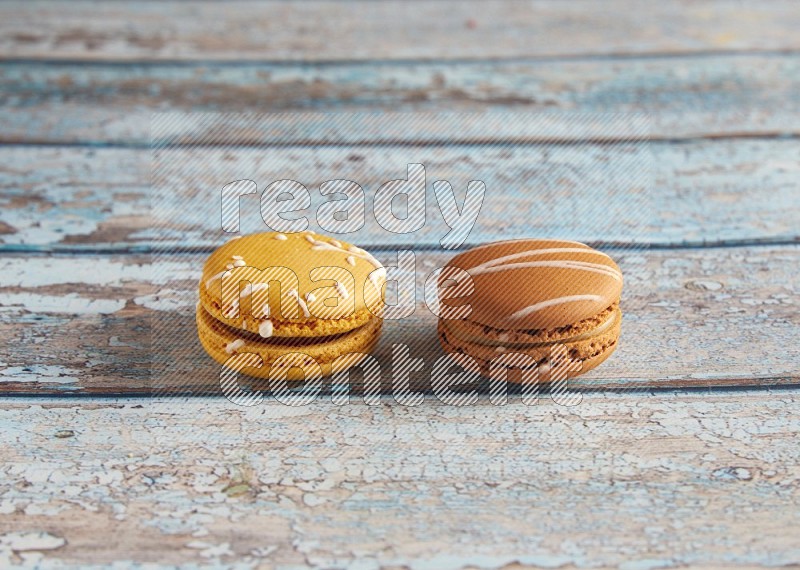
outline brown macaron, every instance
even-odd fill
[[[522,239],[486,244],[457,255],[444,268],[439,284],[443,305],[451,308],[468,303],[471,309],[466,317],[452,319],[440,318],[438,328],[440,341],[446,353],[464,354],[475,359],[483,374],[489,376],[494,369],[539,370],[538,380],[549,381],[551,368],[560,367],[559,378],[573,377],[592,369],[608,358],[617,346],[621,324],[619,302],[623,284],[622,274],[616,263],[606,254],[579,242],[558,240]],[[471,279],[473,290],[463,301],[448,300],[444,289],[452,286],[447,277],[454,268],[464,269]]]

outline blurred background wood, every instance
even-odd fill
[[[689,2],[671,1],[649,6],[633,0],[614,0],[600,4],[591,0],[513,2],[494,0],[477,3],[454,0],[420,3],[306,1],[204,3],[195,1],[147,2],[132,4],[72,1],[67,12],[58,1],[28,2],[21,0],[2,3],[2,43],[4,58],[134,61],[140,60],[311,61],[433,59],[491,59],[528,57],[637,56],[690,55],[706,52],[781,52],[800,49],[800,39],[794,31],[800,26],[800,16],[792,0],[757,3],[717,1]]]

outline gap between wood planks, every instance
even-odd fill
[[[480,147],[503,146],[511,144],[518,147],[557,146],[578,146],[586,144],[603,144],[612,145],[630,142],[630,138],[598,137],[589,139],[571,140],[552,139],[546,138],[530,140],[507,139],[495,139],[475,142],[459,141],[452,142],[448,139],[425,141],[417,143],[399,141],[393,142],[383,142],[361,141],[337,143],[308,141],[293,143],[245,143],[237,144],[208,142],[204,143],[181,142],[165,145],[137,142],[115,141],[94,141],[88,140],[60,142],[27,138],[18,140],[12,139],[0,141],[0,148],[5,147],[101,149],[150,150],[165,149],[229,149],[233,150],[333,148],[380,148],[403,147],[438,148],[445,144],[455,147]],[[800,141],[800,133],[781,134],[768,132],[758,133],[743,132],[738,134],[711,134],[688,137],[648,137],[648,141],[667,144],[687,144],[695,142],[731,140]]]
[[[590,241],[584,242],[589,246],[607,251],[635,249],[644,253],[650,250],[684,250],[718,248],[761,247],[795,245],[800,244],[800,236],[781,238],[750,238],[738,240],[707,240],[696,242],[668,243],[646,243]],[[150,254],[165,251],[148,244],[112,246],[68,245],[0,244],[0,254],[63,255],[89,256],[106,254],[115,255],[133,255]],[[446,250],[435,244],[421,244],[408,242],[388,244],[376,243],[369,244],[369,249],[386,250],[399,250],[403,249],[428,252],[437,251],[448,251],[454,253],[482,245],[485,242],[466,242],[456,249]],[[168,254],[211,253],[215,248],[211,246],[185,247],[169,248]]]
[[[800,375],[754,378],[752,384],[740,385],[741,378],[719,379],[719,383],[693,387],[688,385],[635,387],[614,389],[607,386],[581,386],[579,392],[593,398],[624,397],[632,399],[667,396],[671,398],[694,397],[701,395],[731,395],[738,394],[744,397],[769,394],[779,397],[785,394],[800,394]],[[75,402],[89,406],[95,404],[99,407],[124,407],[182,401],[215,404],[225,400],[223,393],[179,396],[160,396],[146,387],[140,391],[125,392],[61,392],[44,389],[40,392],[32,391],[0,391],[0,410],[21,405],[39,405],[51,403],[55,406],[63,405],[68,406]],[[548,405],[554,405],[547,385],[542,385],[536,402]],[[383,392],[380,396],[381,405],[404,406],[396,402],[392,394]],[[519,386],[509,386],[509,400],[519,401],[523,388]],[[330,386],[326,385],[321,389],[318,400],[327,404],[331,398]],[[489,391],[483,388],[479,392],[479,400],[475,405],[492,406],[488,401]],[[351,399],[358,405],[364,405],[362,393],[358,392],[359,387],[355,387]],[[264,390],[265,401],[262,405],[281,405],[271,400],[271,391]],[[436,402],[435,395],[430,389],[423,389],[429,403]]]
[[[576,62],[585,61],[656,60],[679,58],[683,59],[712,57],[769,56],[775,57],[800,55],[800,48],[763,48],[750,47],[739,49],[707,49],[666,52],[618,52],[574,54],[556,54],[536,56],[520,56],[433,58],[407,58],[343,59],[329,60],[321,59],[287,60],[263,58],[255,59],[231,59],[221,60],[196,58],[190,59],[149,58],[117,60],[56,58],[5,57],[0,53],[0,64],[19,65],[30,65],[102,67],[127,67],[131,66],[152,67],[165,66],[188,67],[236,67],[259,66],[289,67],[306,66],[314,68],[344,66],[368,66],[372,65],[389,66],[465,64]]]
[[[586,144],[604,144],[609,145],[629,143],[631,138],[607,137],[596,137],[581,139],[535,138],[530,140],[516,139],[499,139],[495,138],[475,141],[466,141],[447,139],[438,139],[416,142],[394,141],[372,141],[366,140],[336,143],[309,140],[290,143],[253,143],[179,142],[163,144],[128,141],[100,141],[84,140],[60,142],[33,138],[0,140],[0,147],[65,148],[151,150],[166,149],[229,149],[233,150],[260,149],[356,148],[379,148],[402,147],[438,148],[444,145],[455,147],[485,147],[514,145],[518,147],[557,146],[578,146]],[[800,133],[744,132],[733,134],[709,134],[686,137],[670,137],[648,136],[648,141],[669,144],[686,144],[696,142],[729,140],[800,141]]]

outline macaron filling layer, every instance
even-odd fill
[[[314,360],[321,366],[328,364],[343,354],[359,352],[368,352],[377,341],[381,333],[382,319],[374,318],[361,327],[337,334],[317,337],[278,337],[264,338],[257,334],[247,332],[224,324],[216,320],[200,306],[197,311],[197,321],[201,343],[210,355],[221,364],[236,354],[248,352],[258,354],[263,360],[266,367],[281,355],[294,352],[301,353]]]
[[[592,317],[575,324],[551,329],[529,329],[523,330],[503,329],[465,320],[441,320],[451,335],[462,340],[489,346],[521,347],[555,343],[559,342],[563,343],[572,342],[598,334],[611,327],[615,318],[619,317],[619,303],[614,303],[602,312]]]
[[[615,348],[621,323],[621,312],[617,308],[605,322],[592,331],[588,331],[572,338],[555,341],[534,343],[498,344],[482,342],[481,339],[470,338],[468,339],[453,333],[445,320],[439,323],[439,334],[442,341],[456,352],[468,354],[484,364],[503,354],[515,352],[533,357],[539,363],[549,360],[552,347],[559,345],[564,345],[572,359],[583,361],[596,357],[611,349]]]
[[[302,321],[286,319],[282,319],[277,315],[272,315],[268,317],[239,316],[235,318],[224,318],[222,309],[218,300],[212,298],[201,290],[201,303],[208,312],[217,317],[219,321],[233,328],[258,334],[265,338],[274,337],[299,338],[304,337],[329,336],[342,331],[352,330],[365,324],[376,316],[367,308],[358,309],[352,315],[334,319],[324,319],[318,318]],[[263,330],[262,325],[268,321],[270,334],[262,334]]]

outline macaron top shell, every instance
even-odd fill
[[[379,317],[382,304],[382,288],[385,281],[385,271],[379,262],[366,251],[349,243],[310,232],[290,233],[267,232],[249,235],[229,241],[211,254],[205,264],[200,285],[201,302],[206,310],[224,323],[237,328],[252,328],[254,320],[276,320],[303,323],[352,319],[353,315],[369,310]],[[252,316],[249,327],[246,319]]]
[[[582,243],[570,241],[521,239],[499,242],[477,247],[456,256],[446,265],[466,270],[472,279],[475,288],[467,300],[473,309],[467,320],[501,329],[548,329],[565,326],[592,317],[619,301],[623,284],[622,274],[618,266],[609,256]],[[444,300],[444,304],[460,305],[464,303]]]

